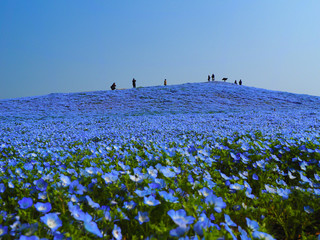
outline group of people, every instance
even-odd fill
[[[212,76],[208,75],[208,81],[209,83],[211,78],[211,81],[215,81],[215,76],[214,74],[210,75]],[[133,88],[136,88],[136,80],[134,77],[132,80],[132,84]],[[110,86],[111,90],[115,90],[116,88],[116,84],[114,83]],[[165,78],[164,80],[164,86],[168,85],[167,84],[167,80]],[[239,85],[242,85],[242,81],[240,78]],[[238,84],[237,81],[236,79],[234,83],[237,84]],[[227,78],[222,79],[224,80],[224,79],[226,80]]]
[[[137,79],[133,78],[132,83],[133,88],[136,88],[136,80]],[[115,90],[116,88],[116,84],[114,83],[110,86],[111,90]],[[164,86],[168,85],[167,84],[167,80],[165,78],[164,80]]]
[[[215,81],[215,75],[214,74],[210,75],[212,76],[208,75],[208,81],[209,83],[211,78],[211,81]],[[242,85],[242,81],[240,78],[239,85]],[[229,78],[224,78],[221,80],[225,81]],[[237,84],[238,84],[237,81],[236,79],[234,83]]]

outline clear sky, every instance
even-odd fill
[[[169,85],[190,82],[207,82],[207,75],[214,73],[219,81],[223,77],[228,77],[231,82],[241,79],[245,85],[277,90],[316,95],[320,96],[320,0],[314,0],[198,0],[151,0],[118,1],[106,0],[57,0],[53,1],[35,0],[0,0],[0,98],[11,98],[49,94],[55,92],[72,92],[102,90],[109,90],[112,83],[116,82],[118,88],[131,88],[133,76],[137,81],[137,86],[145,86],[162,85],[165,77]]]

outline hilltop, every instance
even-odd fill
[[[320,110],[320,97],[284,92],[274,91],[220,82],[208,82],[204,83],[188,83],[179,85],[157,86],[133,89],[115,90],[73,93],[54,93],[43,96],[14,99],[0,100],[0,113],[2,117],[16,116],[16,115],[28,117],[62,116],[91,115],[133,115],[156,114],[199,113],[239,112],[246,111],[310,111],[314,114]]]

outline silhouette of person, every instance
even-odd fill
[[[132,81],[133,88],[136,88],[136,81],[134,77]]]
[[[237,84],[237,80],[235,80],[234,84]]]
[[[211,77],[212,81],[216,80],[215,79],[215,75],[213,73]]]
[[[210,75],[208,75],[208,82],[210,82]]]
[[[112,89],[110,90],[115,90],[116,89],[116,85],[117,84],[113,83],[110,88]]]
[[[242,80],[240,78],[239,85],[242,85]]]
[[[164,82],[164,86],[168,85],[167,84],[167,80],[165,78]]]

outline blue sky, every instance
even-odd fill
[[[48,1],[38,0],[22,1],[0,0],[0,98],[12,98],[47,94],[55,92],[72,92],[102,90],[109,90],[112,83],[116,82],[118,88],[130,88],[133,76],[137,81],[137,86],[145,86],[162,85],[165,77],[169,84],[207,81],[207,75],[213,73],[219,81],[223,77],[228,77],[230,81],[242,79],[245,85],[277,90],[316,95],[320,96],[320,27],[320,1],[316,0],[301,1],[293,0],[270,0],[266,1],[244,0],[213,0],[193,1],[189,0],[161,1],[102,1],[62,0]]]

